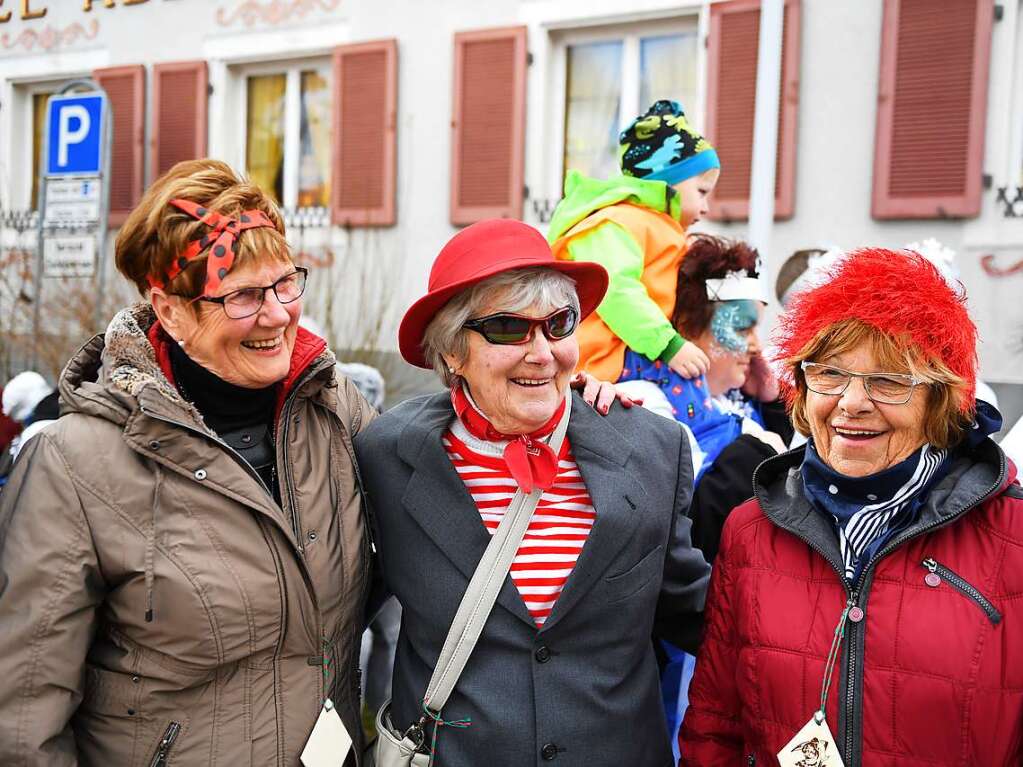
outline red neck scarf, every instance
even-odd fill
[[[564,412],[566,400],[562,401],[551,419],[538,429],[528,434],[505,434],[496,430],[489,421],[474,405],[461,384],[456,384],[451,390],[452,405],[459,419],[469,433],[478,439],[490,441],[508,441],[502,456],[511,474],[524,493],[531,493],[535,487],[546,491],[553,485],[557,475],[559,458],[557,454],[543,439],[555,430]]]

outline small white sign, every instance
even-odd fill
[[[91,235],[58,235],[45,237],[43,247],[44,277],[91,277],[94,273],[94,263],[96,248],[95,238]]]
[[[301,763],[306,767],[343,767],[353,742],[331,700],[326,699],[319,716],[300,756]]]
[[[50,179],[46,180],[45,223],[94,222],[100,219],[101,181],[97,178],[67,178],[65,179]]]

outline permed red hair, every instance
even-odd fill
[[[786,396],[790,406],[796,394],[795,365],[791,363],[824,331],[841,322],[855,319],[882,332],[910,354],[940,363],[961,379],[964,387],[958,403],[958,410],[966,415],[974,409],[977,363],[976,350],[977,336],[976,329],[966,310],[965,299],[948,284],[934,265],[915,252],[866,248],[848,254],[832,268],[829,280],[822,285],[794,296],[784,314],[780,316],[773,339],[777,350],[775,360],[783,364]]]
[[[757,266],[758,252],[745,242],[704,234],[696,234],[690,238],[685,255],[678,270],[676,292],[676,299],[671,322],[681,335],[689,339],[695,339],[709,328],[715,312],[715,303],[708,298],[706,284],[707,280],[724,278],[729,272],[740,271],[752,274]]]

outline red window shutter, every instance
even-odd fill
[[[385,226],[395,224],[397,93],[397,41],[388,40],[341,46],[335,49],[333,59],[334,83],[333,178],[333,218],[335,223],[348,226]]]
[[[457,33],[454,42],[454,81],[451,158],[451,222],[457,226],[493,217],[522,218],[523,200],[524,144],[527,51],[527,31],[525,26]]]
[[[708,41],[707,108],[705,135],[718,152],[722,165],[720,178],[711,199],[711,218],[717,220],[742,220],[748,218],[752,165],[760,10],[760,0],[730,0],[712,5]],[[791,218],[794,213],[795,190],[797,113],[799,93],[800,40],[800,0],[785,0],[775,189],[775,220]]]
[[[206,61],[193,61],[157,65],[153,66],[153,114],[151,138],[151,179],[155,180],[179,161],[202,158],[207,154],[207,119],[208,77]]]
[[[885,0],[881,50],[872,209],[873,216],[878,219],[966,217],[979,215],[981,205],[982,167],[993,9],[992,0]]]
[[[101,69],[93,72],[93,79],[106,91],[113,118],[109,187],[109,227],[116,227],[122,224],[141,197],[144,179],[145,67],[140,65]]]

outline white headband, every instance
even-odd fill
[[[708,299],[712,301],[744,300],[752,300],[767,303],[763,288],[763,284],[759,277],[751,277],[743,270],[728,273],[723,279],[709,279],[705,281]]]

